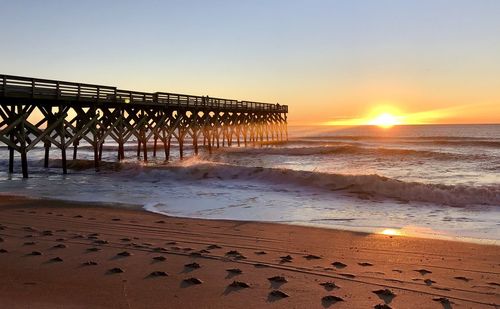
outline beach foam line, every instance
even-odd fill
[[[164,179],[183,181],[214,181],[246,181],[271,184],[279,186],[284,185],[288,186],[292,185],[301,188],[333,192],[337,191],[370,198],[387,198],[399,200],[405,202],[425,202],[439,205],[462,206],[476,206],[481,205],[500,206],[500,186],[478,186],[429,184],[417,182],[407,182],[374,174],[370,175],[359,175],[335,174],[313,171],[303,171],[279,168],[250,167],[224,163],[206,161],[198,158],[189,159],[166,165],[148,166],[138,166],[134,164],[125,164],[121,170],[111,175],[115,177],[126,177],[131,180],[149,182]]]

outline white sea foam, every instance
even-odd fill
[[[28,154],[31,179],[23,180],[19,177],[20,167],[17,160],[15,166],[16,172],[12,177],[6,174],[8,156],[5,148],[0,148],[0,193],[13,193],[39,197],[84,201],[129,203],[142,206],[147,210],[165,214],[190,217],[272,221],[374,231],[382,227],[429,228],[436,234],[479,238],[500,239],[499,223],[500,207],[500,181],[498,170],[500,163],[500,149],[494,147],[500,132],[500,127],[474,128],[453,127],[407,128],[405,132],[413,136],[399,136],[388,131],[392,136],[378,138],[366,135],[362,132],[342,133],[342,137],[327,134],[298,138],[287,144],[259,147],[220,149],[209,155],[200,147],[201,155],[181,161],[175,159],[165,165],[161,150],[158,159],[150,158],[150,164],[145,164],[136,160],[135,144],[132,140],[126,147],[126,162],[116,163],[116,144],[106,143],[100,173],[93,172],[93,151],[86,146],[79,149],[80,161],[72,162],[69,175],[63,176],[59,167],[60,150],[52,149],[49,169],[43,169],[43,148],[35,148]],[[189,157],[194,150],[188,148],[185,153]],[[171,157],[179,155],[174,146]],[[466,147],[451,146],[453,142]],[[444,133],[455,134],[460,136],[448,136]]]

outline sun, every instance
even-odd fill
[[[371,125],[375,125],[384,128],[390,128],[394,126],[394,125],[398,125],[401,124],[400,118],[389,113],[385,112],[385,113],[380,114],[371,120],[370,120],[368,124]]]

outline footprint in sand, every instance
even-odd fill
[[[357,264],[364,267],[374,266],[373,265],[373,264],[366,262],[361,262]]]
[[[306,259],[309,260],[314,260],[321,259],[321,257],[316,255],[309,254],[303,257]]]
[[[267,279],[272,282],[282,283],[286,283],[289,281],[283,276],[274,276]]]
[[[32,252],[27,255],[35,256],[39,256],[43,254],[42,253],[38,251],[32,251]]]
[[[72,218],[81,218],[84,216],[80,215],[76,215]]]
[[[50,230],[44,230],[46,231],[42,231],[41,234],[41,235],[46,236],[53,236],[53,232]]]
[[[218,245],[214,244],[207,246],[207,249],[211,250],[216,249],[221,249],[222,247]]]
[[[453,307],[450,305],[455,304],[448,299],[449,298],[442,297],[436,298],[438,297],[434,298],[433,297],[433,301],[440,302],[444,309],[450,309]]]
[[[403,271],[398,269],[394,269],[391,271],[399,273],[403,273]]]
[[[95,240],[94,243],[97,244],[101,245],[106,244],[108,244],[108,241],[104,240]]]
[[[118,267],[114,267],[116,268],[109,269],[107,273],[110,274],[115,274],[122,273],[125,271]]]
[[[424,279],[424,283],[428,286],[432,286],[431,285],[437,282],[430,279],[426,279],[425,281]]]
[[[198,285],[203,283],[203,281],[195,277],[191,277],[191,278],[184,279],[183,282],[184,283],[188,285]]]
[[[253,252],[257,255],[265,255],[268,253],[264,251],[255,251],[257,252]]]
[[[344,273],[342,273],[338,275],[348,278],[355,278],[356,276],[352,274]]]
[[[4,239],[0,237],[0,242],[4,242]]]
[[[168,276],[166,272],[162,271],[154,271],[150,273],[148,277],[164,277]]]
[[[94,261],[88,261],[81,264],[84,266],[94,266],[98,265],[98,263]]]
[[[163,220],[160,220],[158,221],[154,222],[160,224],[164,224],[167,223]]]
[[[233,281],[230,285],[229,283],[229,287],[239,289],[246,288],[250,288],[250,285],[244,282],[238,281]]]
[[[246,256],[245,256],[239,252],[235,250],[231,250],[226,253],[226,256],[233,258],[237,260],[244,259],[246,259]]]
[[[274,290],[270,292],[268,296],[268,301],[270,301],[270,302],[285,298],[289,297],[290,296],[286,293],[279,290]]]
[[[35,242],[25,242],[24,245],[27,246],[35,245],[37,243]]]
[[[392,309],[391,307],[386,304],[378,304],[374,306],[374,309]]]
[[[0,248],[0,253],[8,253],[8,251],[6,249]]]
[[[57,257],[50,259],[49,262],[63,262],[63,259],[59,257]]]
[[[169,241],[171,242],[167,242],[166,245],[177,245],[178,243],[174,241]]]
[[[379,290],[371,291],[374,293],[382,300],[387,304],[388,304],[392,301],[395,296],[396,298],[396,294],[394,294],[391,290],[387,289],[383,289]]]
[[[129,238],[121,238],[120,240],[124,242],[129,242],[132,240]]]
[[[158,261],[164,261],[167,259],[163,256],[156,256],[152,258],[153,260]]]
[[[346,267],[347,267],[347,265],[341,262],[336,261],[331,264],[331,265],[335,266],[334,267],[338,269],[342,269]]]
[[[58,249],[66,248],[67,246],[63,244],[59,244],[55,245],[51,248]]]
[[[337,296],[332,295],[328,295],[326,296],[325,296],[321,299],[322,303],[323,306],[326,307],[330,306],[338,302],[342,302],[345,300]]]
[[[197,269],[201,268],[200,264],[199,264],[195,262],[192,263],[186,264],[185,263],[184,267],[190,269]]]
[[[327,281],[327,282],[320,283],[320,285],[324,287],[327,291],[330,291],[334,289],[339,289],[340,287],[335,284],[335,283],[331,281]]]
[[[424,269],[419,269],[414,271],[421,273],[420,274],[424,276],[424,275],[429,274],[433,273],[432,272],[428,270]]]
[[[119,218],[113,218],[110,220],[115,221],[121,221],[121,219]]]
[[[227,269],[226,271],[232,274],[242,274],[242,270],[238,268],[233,268],[231,269]]]
[[[489,282],[486,284],[494,286],[499,286],[500,288],[500,283],[493,282]]]
[[[458,276],[453,278],[459,280],[463,281],[468,282],[472,280],[473,279],[462,276]]]
[[[191,252],[190,255],[192,257],[200,257],[203,255],[199,252]]]
[[[115,254],[120,257],[127,257],[133,255],[127,251],[125,251]]]
[[[280,259],[281,259],[280,263],[291,263],[293,259],[294,258],[290,255],[285,255],[287,256],[281,256]]]
[[[86,250],[89,252],[96,252],[101,250],[101,248],[93,247],[89,248]]]
[[[274,276],[267,279],[271,282],[270,283],[272,288],[274,289],[278,289],[284,284],[288,282],[288,281],[285,277],[281,276]]]

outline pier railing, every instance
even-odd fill
[[[117,89],[117,87],[43,79],[5,75],[0,75],[0,96],[37,99],[72,101],[91,103],[156,104],[162,104],[168,106],[173,106],[190,108],[217,109],[225,109],[237,111],[253,111],[280,112],[287,113],[289,108],[285,105],[248,101],[241,101],[235,100],[183,94],[160,92],[151,93]]]

